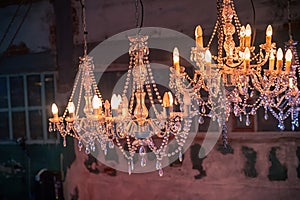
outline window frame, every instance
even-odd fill
[[[57,73],[58,72],[52,71],[39,72],[41,73],[35,72],[30,73],[14,74],[6,74],[0,75],[0,78],[5,78],[6,84],[7,106],[6,108],[0,108],[0,112],[8,112],[8,129],[9,139],[0,139],[0,144],[15,144],[17,139],[18,138],[14,138],[13,131],[13,112],[17,112],[19,111],[24,112],[25,116],[25,130],[26,144],[57,144],[61,141],[58,133],[55,138],[49,138],[48,124],[47,113],[47,109],[49,105],[46,105],[46,99],[45,76],[49,75],[53,75],[53,89],[54,101],[56,97],[56,91],[57,85],[56,81]],[[31,106],[29,105],[28,94],[28,90],[27,77],[32,75],[37,75],[40,77],[41,85],[40,89],[41,99],[41,105],[37,105]],[[11,102],[11,92],[10,77],[22,77],[23,81],[24,101],[24,105],[12,108]],[[38,111],[39,109],[42,113],[42,121],[41,119],[42,127],[42,133],[43,139],[32,139],[30,129],[30,111]]]

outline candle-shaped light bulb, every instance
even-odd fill
[[[173,64],[176,71],[178,74],[180,72],[180,68],[179,57],[179,52],[177,47],[175,47],[173,51]]]
[[[245,59],[245,69],[248,69],[250,65],[250,50],[247,46],[245,49],[244,55]]]
[[[173,105],[173,96],[171,92],[168,92],[169,100],[170,105],[168,106],[172,107]]]
[[[93,109],[100,109],[98,108],[102,107],[102,103],[100,99],[97,95],[94,95],[93,100],[92,98],[92,103]]]
[[[54,103],[53,102],[52,106],[51,110],[52,109],[53,118],[57,119],[58,117],[58,108],[56,104]]]
[[[273,50],[271,50],[269,60],[269,70],[272,71],[274,70],[274,64],[275,58]]]
[[[173,98],[171,93],[169,92],[165,92],[163,98],[163,105],[166,117],[169,117],[172,110],[172,104],[170,103],[173,103]]]
[[[245,27],[246,26],[242,26],[240,30],[240,47],[244,47],[245,39],[246,32]]]
[[[125,117],[127,116],[128,112],[128,102],[129,104],[128,99],[126,96],[123,96],[122,101],[122,116]]]
[[[67,109],[68,107],[69,117],[72,118],[73,118],[75,110],[75,106],[73,102],[69,102],[68,105]]]
[[[54,102],[52,105],[52,111],[53,115],[56,114],[58,114],[58,108],[56,104]]]
[[[199,47],[203,47],[203,33],[202,29],[200,25],[198,25],[195,30],[195,34],[196,46]]]
[[[251,45],[251,36],[252,30],[251,32],[251,27],[248,23],[246,26],[245,34],[246,42],[245,40],[245,45],[246,47],[250,47]]]
[[[285,59],[286,63],[285,64],[285,70],[288,74],[290,72],[290,68],[293,55],[292,56],[292,51],[289,49],[288,49],[285,55]]]
[[[244,54],[245,60],[250,60],[250,49],[247,47],[246,46]]]
[[[277,56],[277,61],[276,65],[277,71],[279,74],[282,70],[283,56],[283,52],[281,48],[279,48],[277,52],[276,58]]]
[[[115,110],[118,109],[119,103],[120,103],[117,95],[115,94],[112,95],[111,104],[111,109]]]
[[[270,25],[269,24],[266,30],[266,44],[270,45],[271,43],[272,35],[273,31],[272,30],[272,26]]]
[[[204,57],[205,61],[206,72],[207,76],[210,76],[211,74],[211,54],[209,50],[206,50],[205,53]]]
[[[205,60],[206,64],[211,64],[211,54],[209,50],[206,50],[205,53]]]
[[[169,92],[165,92],[163,96],[163,107],[165,107],[165,108],[170,106],[170,97],[168,93]]]

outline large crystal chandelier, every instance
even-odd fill
[[[204,122],[200,118],[206,116],[218,119],[223,119],[222,113],[228,121],[231,112],[241,120],[245,119],[245,125],[250,126],[250,115],[256,115],[258,109],[262,107],[265,111],[265,119],[268,119],[268,112],[278,120],[278,126],[281,130],[285,129],[283,121],[290,117],[293,130],[300,125],[298,121],[300,100],[296,74],[296,69],[300,66],[295,64],[296,52],[289,48],[286,49],[285,57],[281,48],[276,49],[276,44],[272,42],[272,27],[269,25],[266,29],[266,36],[265,43],[255,47],[252,42],[252,30],[250,25],[242,26],[236,13],[233,0],[217,0],[217,21],[207,46],[203,46],[203,42],[202,27],[196,26],[195,34],[196,46],[191,48],[191,61],[195,62],[198,69],[195,72],[194,76],[190,81],[194,88],[195,95],[198,100],[200,108],[200,115],[199,122]],[[225,110],[218,108],[218,104],[210,99],[215,98],[226,102]],[[217,36],[217,51],[214,56],[211,52],[215,36]],[[208,98],[202,98],[203,91],[208,92]],[[218,121],[225,128],[225,120]],[[224,84],[224,90],[218,89]],[[211,112],[206,112],[208,108]]]
[[[130,44],[129,51],[130,60],[125,83],[122,94],[113,94],[110,102],[107,100],[103,101],[95,80],[93,69],[94,69],[92,58],[87,55],[87,46],[85,14],[85,8],[83,2],[84,55],[80,60],[79,68],[68,105],[62,117],[58,117],[58,110],[55,104],[52,106],[53,118],[50,118],[49,131],[58,131],[64,139],[64,146],[66,135],[72,136],[78,140],[79,149],[84,147],[87,154],[91,153],[100,147],[105,156],[108,150],[117,147],[128,162],[128,173],[131,174],[135,168],[136,163],[134,160],[139,159],[140,167],[146,167],[147,158],[147,153],[152,153],[156,159],[155,165],[161,177],[163,175],[162,164],[164,158],[172,157],[176,156],[181,162],[184,151],[183,147],[188,137],[193,117],[197,114],[197,109],[193,106],[188,89],[188,85],[177,79],[175,84],[177,89],[173,91],[166,91],[163,96],[159,92],[148,60],[149,50],[147,43],[148,36],[140,34],[140,31],[134,36],[129,37]],[[175,144],[175,148],[169,150],[168,145],[171,142]],[[174,63],[178,63],[179,55],[175,55],[174,59]],[[175,72],[172,66],[170,71]],[[149,113],[150,108],[153,112]],[[174,105],[175,100],[177,105]]]

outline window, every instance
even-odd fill
[[[50,116],[50,104],[54,102],[55,86],[55,77],[53,73],[43,73],[41,74],[6,75],[0,76],[0,142],[11,141],[15,140],[21,137],[24,137],[28,143],[38,143],[53,142],[57,141],[56,134],[49,134],[47,129],[48,125],[48,119]]]

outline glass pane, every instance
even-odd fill
[[[29,75],[31,76],[27,76],[27,83],[28,101],[28,105],[31,106],[40,106],[41,104],[41,86],[42,84],[40,79],[40,75]]]
[[[7,98],[7,91],[6,78],[4,77],[0,77],[0,108],[6,108],[8,107],[7,100],[8,96]]]
[[[24,94],[23,81],[23,77],[21,76],[17,76],[19,77],[10,77],[10,87],[11,103],[12,107],[24,107]]]
[[[9,138],[9,128],[8,117],[8,113],[6,112],[0,112],[0,140],[10,139]]]
[[[52,75],[45,75],[44,77],[45,87],[45,91],[46,105],[51,105],[54,101],[54,92],[55,94],[54,85],[54,76]]]
[[[12,112],[13,128],[13,137],[16,139],[21,137],[25,137],[26,136],[26,132],[25,117],[25,113],[23,112]]]
[[[30,135],[31,139],[43,139],[42,116],[42,111],[40,110],[36,110],[38,111],[30,111],[29,114],[30,131]]]

